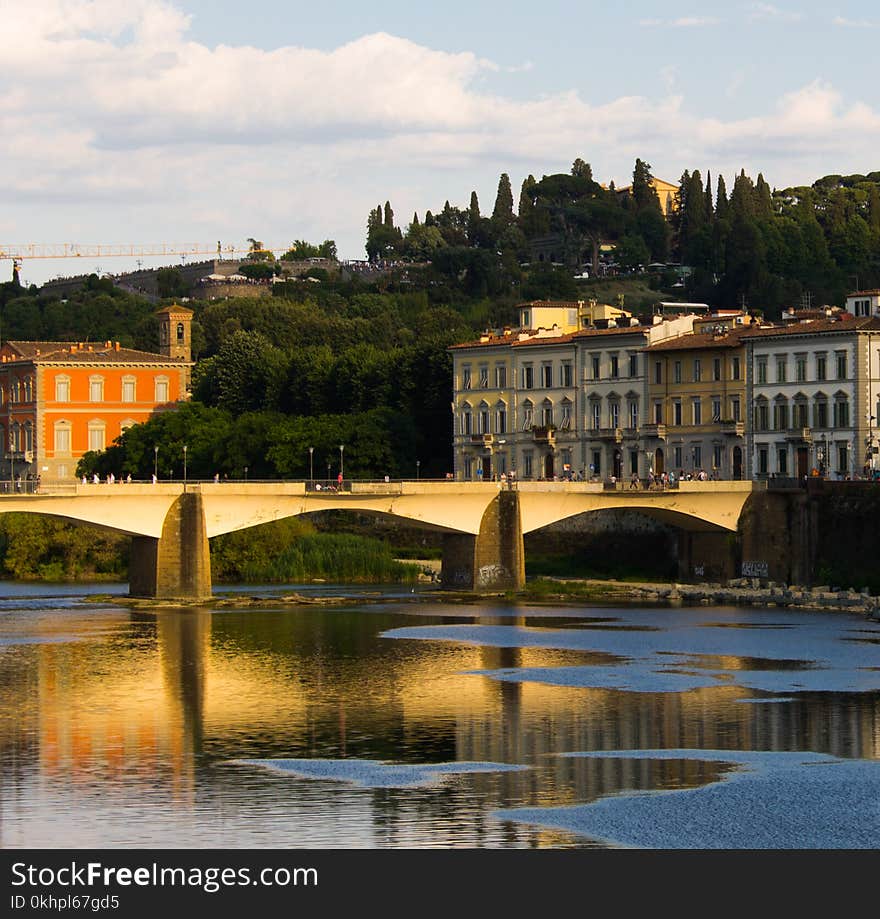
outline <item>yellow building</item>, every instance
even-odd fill
[[[745,349],[742,340],[742,328],[718,328],[659,342],[646,349],[648,383],[647,396],[649,419],[645,449],[651,453],[655,475],[664,472],[738,480],[744,476],[746,399]]]

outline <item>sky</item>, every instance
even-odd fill
[[[193,244],[244,249],[252,237],[271,247],[335,239],[341,258],[362,259],[369,211],[389,200],[399,226],[449,203],[465,208],[475,190],[483,213],[492,212],[500,174],[509,174],[516,201],[524,178],[568,171],[575,157],[589,162],[598,181],[628,184],[636,156],[650,163],[656,176],[676,182],[685,169],[724,175],[729,188],[740,169],[780,189],[831,174],[880,170],[880,88],[874,72],[880,29],[880,8],[866,0],[847,2],[642,2],[446,0],[442,3],[264,0],[257,6],[223,0],[0,0],[4,50],[0,59],[0,256],[24,245],[136,246]],[[91,257],[75,259],[25,259],[21,277],[27,284],[90,271],[117,273],[137,267],[133,258]],[[181,256],[142,260],[145,265],[180,263]],[[0,280],[11,274],[11,260],[0,257]]]

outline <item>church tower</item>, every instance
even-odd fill
[[[191,361],[191,327],[193,311],[185,307],[176,304],[157,310],[156,315],[159,322],[159,353],[165,356],[184,361],[188,363]]]

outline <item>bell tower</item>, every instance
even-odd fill
[[[159,353],[164,356],[190,363],[191,359],[191,327],[193,312],[187,308],[176,304],[157,310],[156,314],[159,324]]]

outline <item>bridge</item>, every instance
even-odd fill
[[[744,506],[757,486],[751,482],[682,482],[673,490],[609,488],[598,482],[517,482],[515,488],[496,482],[408,481],[376,482],[346,481],[342,490],[316,489],[311,482],[235,482],[80,484],[43,489],[37,494],[0,494],[0,513],[19,512],[47,515],[131,535],[130,596],[163,599],[204,599],[212,594],[208,541],[211,537],[290,517],[329,510],[341,510],[399,518],[443,535],[442,583],[445,587],[481,591],[520,589],[525,581],[523,535],[577,514],[613,508],[636,510],[679,528],[687,567],[691,564],[694,543],[736,532]]]

